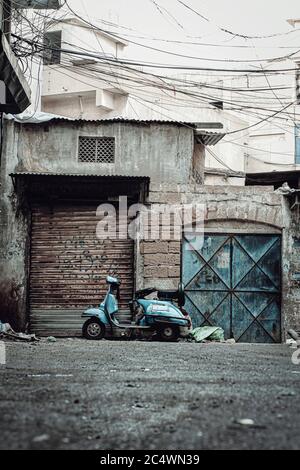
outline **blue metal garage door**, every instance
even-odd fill
[[[186,309],[191,315],[194,327],[209,325],[218,325],[224,329],[226,339],[231,337],[240,342],[257,342],[272,343],[281,341],[281,237],[276,235],[232,235],[209,234],[201,238],[197,237],[193,240],[188,240],[184,237],[182,248],[182,281],[185,287],[186,295]]]

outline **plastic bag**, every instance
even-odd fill
[[[192,338],[195,342],[201,342],[205,340],[216,341],[220,342],[225,340],[224,339],[224,331],[221,327],[206,326],[202,327],[198,327],[192,330],[190,334]]]

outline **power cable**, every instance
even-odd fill
[[[249,35],[233,32],[227,28],[221,27],[216,24],[210,19],[191,7],[181,0],[177,0],[177,2],[184,6],[186,8],[194,13],[205,21],[213,24],[220,30],[225,33],[229,34],[234,37],[237,37],[245,39],[262,39],[278,37],[284,36],[295,32],[300,30],[299,28],[287,31],[288,32],[280,33],[276,33],[268,35]]]

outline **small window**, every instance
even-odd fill
[[[107,137],[79,137],[79,143],[78,158],[79,162],[86,163],[114,163],[115,159],[115,138]]]
[[[62,37],[62,31],[54,31],[45,33],[44,38],[44,64],[47,65],[60,64],[61,60]]]

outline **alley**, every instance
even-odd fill
[[[7,364],[0,366],[0,408],[1,448],[20,449],[264,449],[296,449],[300,447],[300,367],[292,364],[291,357],[293,351],[287,345],[239,344],[212,344],[140,342],[108,341],[90,342],[79,339],[62,339],[52,343],[44,340],[39,343],[26,344],[10,342],[6,344]],[[253,419],[251,426],[238,421],[244,419]]]

